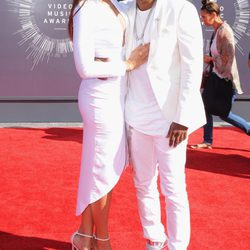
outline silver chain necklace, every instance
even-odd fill
[[[144,37],[146,29],[148,25],[148,23],[154,9],[156,2],[156,0],[155,0],[148,14],[142,30],[142,32],[139,36],[138,34],[136,22],[137,20],[138,7],[136,7],[135,19],[134,26],[134,30],[136,41],[138,45],[144,43]]]

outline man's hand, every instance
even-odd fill
[[[175,147],[179,144],[184,140],[187,138],[187,132],[188,128],[182,125],[178,124],[174,122],[173,122],[170,127],[167,136],[168,139],[169,137],[169,146],[171,146]]]

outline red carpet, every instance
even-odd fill
[[[69,238],[78,225],[79,219],[74,217],[77,184],[81,150],[81,129],[75,128],[45,128],[37,129],[17,128],[9,129],[3,127],[0,131],[0,165],[1,169],[0,182],[1,191],[0,206],[0,250],[39,250],[56,249],[63,250],[70,249]],[[213,150],[188,150],[187,171],[187,180],[191,210],[192,234],[189,250],[250,250],[250,192],[249,188],[250,180],[250,138],[237,130],[230,128],[216,128],[214,132],[215,143]],[[110,227],[113,250],[145,250],[145,244],[141,234],[141,229],[137,213],[135,197],[131,174],[131,170],[127,169],[114,191],[110,222]],[[200,142],[202,138],[202,129],[190,137],[190,144]]]

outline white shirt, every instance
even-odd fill
[[[147,71],[147,65],[146,63],[134,70],[129,73],[129,88],[126,101],[125,112],[125,118],[127,123],[135,129],[145,134],[157,136],[163,136],[167,135],[167,123],[159,107],[153,92],[152,89]],[[150,36],[151,24],[153,20],[153,15],[154,10],[150,13],[150,10],[143,11],[137,10],[136,21],[135,26],[136,24],[135,31],[137,31],[137,36],[140,37],[143,32],[144,25],[147,19],[148,15],[151,14],[146,27],[145,32],[143,38],[143,42],[146,43],[150,41]],[[138,46],[136,39],[136,34],[134,34],[134,47]]]
[[[220,56],[220,55],[217,49],[217,31],[215,35],[215,36],[211,45],[211,51],[212,57],[215,57]],[[221,78],[223,78],[217,71],[215,67],[213,67],[213,72]]]

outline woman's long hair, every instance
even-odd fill
[[[69,37],[72,41],[73,39],[73,19],[74,15],[79,11],[75,12],[75,9],[80,2],[82,2],[82,0],[73,0],[72,7],[72,8],[70,12],[68,24],[68,29]],[[86,0],[84,0],[80,8],[82,7]]]
[[[212,14],[214,11],[219,17],[220,13],[220,7],[216,2],[209,0],[203,0],[201,1],[202,5],[201,10],[205,10],[206,11],[210,14]]]

